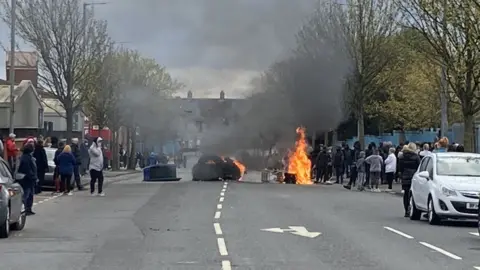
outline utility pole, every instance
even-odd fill
[[[10,68],[9,72],[10,78],[10,103],[11,109],[10,107],[9,129],[9,133],[14,133],[14,124],[15,102],[14,96],[15,84],[15,48],[16,40],[15,42],[16,32],[16,0],[11,0],[11,30],[10,61]]]
[[[441,107],[441,132],[440,136],[442,137],[447,136],[448,128],[448,111],[447,107],[448,105],[447,96],[448,92],[447,73],[447,68],[444,60],[442,64],[441,85],[441,91],[440,95]],[[443,37],[445,44],[447,40],[446,35],[447,30],[448,32],[445,13],[447,8],[447,0],[443,1],[444,6],[442,23],[443,25]]]

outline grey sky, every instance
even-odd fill
[[[293,46],[295,33],[305,18],[312,10],[316,0],[110,0],[108,4],[95,6],[95,17],[108,20],[111,35],[117,42],[126,42],[125,46],[137,49],[147,56],[152,57],[169,68],[172,74],[187,84],[187,90],[191,88],[196,96],[217,96],[221,89],[226,90],[227,96],[241,96],[246,94],[249,82],[253,76],[286,53]],[[9,30],[4,24],[0,24],[0,36],[2,44],[8,44]],[[0,59],[1,78],[5,77],[5,54],[1,54]]]

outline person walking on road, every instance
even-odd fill
[[[378,149],[374,149],[373,154],[366,158],[365,161],[369,166],[370,177],[369,181],[370,179],[369,185],[370,183],[370,189],[375,192],[380,192],[379,187],[379,183],[384,162],[383,158],[380,154]]]
[[[413,143],[409,143],[407,146],[403,148],[403,155],[399,159],[399,172],[401,173],[402,189],[404,193],[403,196],[403,202],[405,213],[404,217],[409,217],[410,211],[409,207],[410,193],[411,184],[413,176],[417,170],[420,163],[420,158],[416,151],[416,145]]]
[[[389,153],[386,159],[385,160],[385,170],[388,187],[387,191],[392,191],[393,179],[394,181],[396,171],[397,163],[397,159],[395,155],[396,148],[389,148]]]
[[[34,147],[30,144],[26,144],[24,148],[20,159],[17,173],[16,178],[19,182],[24,192],[23,197],[23,202],[25,207],[25,211],[27,215],[33,215],[35,214],[32,210],[34,198],[35,186],[38,179],[37,174],[37,169],[35,159],[33,156]],[[20,174],[22,175],[21,179],[20,179]]]
[[[100,137],[94,139],[92,144],[89,149],[89,155],[90,159],[89,168],[91,180],[90,181],[90,191],[92,196],[96,195],[95,194],[95,184],[98,180],[98,196],[105,196],[103,189],[103,184],[104,178],[103,174],[104,164],[104,159],[102,149],[102,143],[103,139]]]
[[[72,145],[71,147],[73,156],[75,157],[76,163],[74,167],[74,182],[76,186],[79,191],[83,190],[83,187],[81,183],[80,167],[82,163],[82,159],[80,147],[78,138],[73,138],[72,141]]]
[[[76,166],[76,161],[74,156],[70,145],[66,145],[61,153],[57,156],[57,160],[61,182],[64,188],[64,194],[71,196],[73,194],[71,190],[72,185],[71,183],[71,179],[73,175],[74,171],[74,167]]]
[[[35,193],[36,194],[37,194],[41,193],[44,182],[46,172],[48,172],[49,168],[48,164],[48,160],[45,149],[44,148],[44,144],[43,140],[38,140],[35,145],[33,156],[35,158],[37,170],[38,183],[36,184]]]

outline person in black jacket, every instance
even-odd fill
[[[35,194],[37,194],[41,193],[41,189],[44,182],[45,177],[45,173],[48,172],[49,168],[48,164],[48,160],[45,149],[44,148],[44,144],[43,140],[38,140],[35,145],[35,150],[34,148],[33,156],[35,159],[37,170],[38,183],[37,184],[36,183]]]
[[[342,150],[339,146],[336,150],[336,153],[334,154],[333,165],[335,169],[336,181],[337,184],[342,184],[343,186],[343,180],[344,160],[344,155]]]
[[[63,142],[58,142],[57,147],[58,147],[54,155],[54,157],[55,169],[53,178],[55,182],[56,187],[56,191],[57,193],[62,192],[59,178],[60,176],[59,172],[58,155],[62,153],[65,146],[65,143]],[[53,142],[53,137],[52,140]]]
[[[37,174],[37,169],[34,157],[32,156],[34,148],[33,144],[26,144],[24,147],[22,155],[21,155],[18,169],[18,173],[23,174],[23,178],[19,182],[22,187],[24,192],[23,197],[23,202],[25,207],[25,211],[27,215],[32,215],[36,214],[32,210],[34,197],[35,187],[36,183],[38,179]]]
[[[410,192],[411,184],[413,176],[417,170],[421,160],[419,156],[416,152],[416,148],[417,148],[415,143],[409,143],[408,146],[403,149],[403,155],[399,159],[399,166],[398,170],[401,174],[401,178],[402,188],[404,192],[403,197],[403,202],[405,213],[404,217],[409,217],[409,208]]]
[[[315,183],[324,182],[327,180],[327,176],[328,158],[328,153],[327,153],[325,148],[322,148],[317,156],[315,164],[316,168],[316,179]]]
[[[359,141],[356,141],[353,146],[353,150],[351,150],[352,166],[351,164],[350,171],[350,177],[349,181],[347,185],[344,185],[344,188],[349,189],[351,189],[352,185],[355,186],[358,174],[356,165],[361,152],[361,145]]]
[[[71,152],[75,158],[76,164],[74,167],[74,175],[75,185],[78,187],[76,188],[80,191],[84,189],[81,183],[80,168],[82,161],[81,148],[80,150],[79,142],[78,138],[72,138]],[[73,190],[73,186],[71,189]]]

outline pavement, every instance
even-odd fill
[[[425,220],[413,222],[404,217],[401,198],[392,194],[350,191],[338,185],[315,185],[303,186],[283,184],[261,184],[256,173],[248,172],[244,182],[192,182],[189,169],[179,169],[178,174],[183,179],[178,182],[142,182],[140,173],[113,177],[105,189],[106,197],[92,197],[86,192],[78,192],[71,196],[61,196],[35,206],[36,215],[28,217],[26,228],[22,231],[13,233],[10,238],[0,240],[1,270],[22,270],[34,268],[38,270],[100,270],[207,269],[344,270],[428,270],[449,269],[453,270],[480,269],[480,237],[476,234],[476,223],[447,222],[439,226],[430,226]]]

